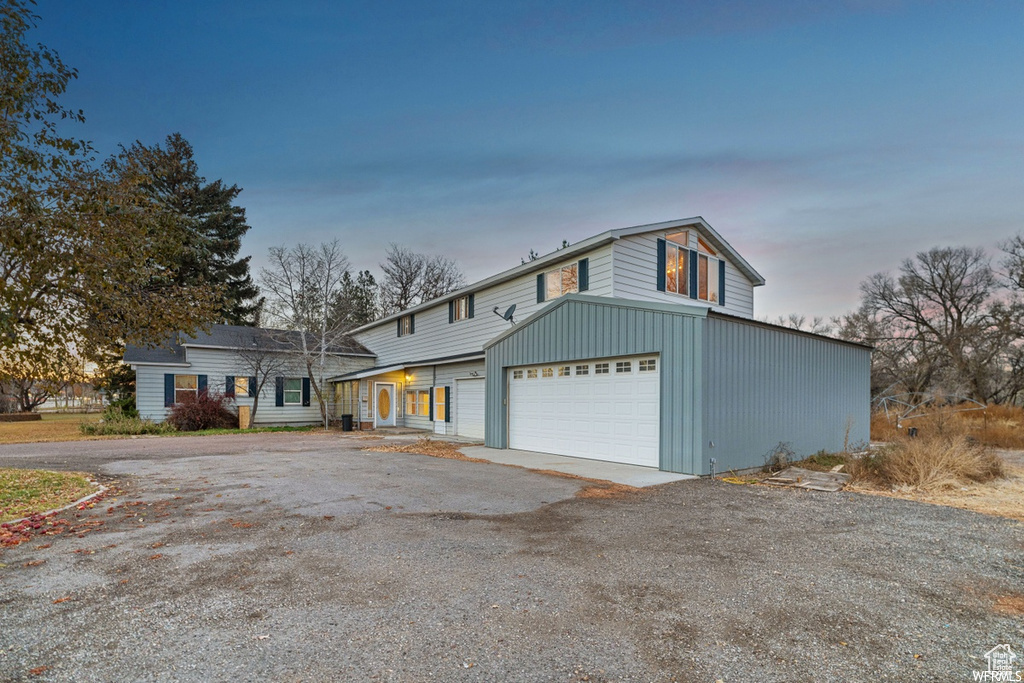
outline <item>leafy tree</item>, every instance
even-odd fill
[[[178,282],[177,273],[186,239],[180,221],[152,207],[136,174],[114,174],[110,163],[96,168],[89,145],[61,134],[58,122],[81,122],[83,116],[59,103],[69,81],[78,75],[49,48],[29,45],[26,34],[38,20],[20,0],[0,0],[0,63],[5,77],[0,82],[0,283],[0,356],[13,377],[50,378],[66,356],[84,355],[119,342],[147,343],[177,330],[191,331],[211,318],[217,289],[202,289]]]
[[[385,275],[380,285],[380,303],[381,313],[386,316],[447,294],[465,285],[464,277],[454,261],[439,255],[431,257],[413,252],[406,248],[391,242],[388,247],[385,262],[380,265]]]
[[[235,203],[242,189],[236,185],[226,186],[222,180],[208,182],[199,173],[192,147],[178,132],[168,136],[164,147],[157,145],[147,147],[138,141],[119,155],[115,162],[118,172],[138,175],[142,178],[141,187],[157,206],[176,215],[183,223],[185,240],[175,281],[181,285],[217,286],[224,295],[217,312],[221,322],[238,325],[257,325],[262,300],[249,272],[249,256],[238,258],[242,238],[250,228],[246,221],[245,209]]]
[[[332,308],[342,292],[342,284],[349,267],[348,261],[337,240],[313,247],[302,243],[292,248],[274,247],[269,250],[269,266],[260,271],[260,280],[267,295],[266,312],[270,324],[299,334],[283,335],[276,341],[289,346],[302,362],[319,405],[325,428],[328,422],[326,387],[326,361],[335,349],[346,341],[347,323],[332,315]]]

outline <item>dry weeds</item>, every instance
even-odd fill
[[[951,429],[969,436],[982,444],[997,448],[1016,449],[1024,449],[1024,408],[1004,405],[990,405],[982,410],[962,410],[958,412],[958,408],[942,408],[930,411],[928,415],[903,421],[903,430],[896,429],[895,423],[889,420],[882,411],[872,414],[870,431],[872,441],[892,441],[906,434],[906,428],[917,427],[922,435],[932,432]]]

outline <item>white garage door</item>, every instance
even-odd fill
[[[476,378],[472,379],[460,379],[455,382],[455,425],[456,435],[483,440],[484,438],[484,405],[485,397],[484,386],[485,382],[483,378]]]
[[[515,368],[509,371],[509,448],[655,467],[659,466],[660,387],[659,375],[660,360],[656,357],[630,357]]]

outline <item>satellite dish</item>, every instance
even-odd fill
[[[501,317],[515,326],[516,323],[513,317],[516,309],[516,304],[512,304],[505,312],[505,314],[499,313],[499,307],[496,305],[493,309],[493,313]]]

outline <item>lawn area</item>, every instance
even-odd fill
[[[79,473],[53,472],[48,471],[0,468],[0,523],[65,506],[96,491],[96,487],[87,480],[86,475]]]
[[[85,437],[81,434],[80,427],[81,422],[96,422],[101,418],[99,413],[88,414],[74,413],[44,413],[41,421],[21,422],[0,422],[0,444],[66,441],[97,437]]]

